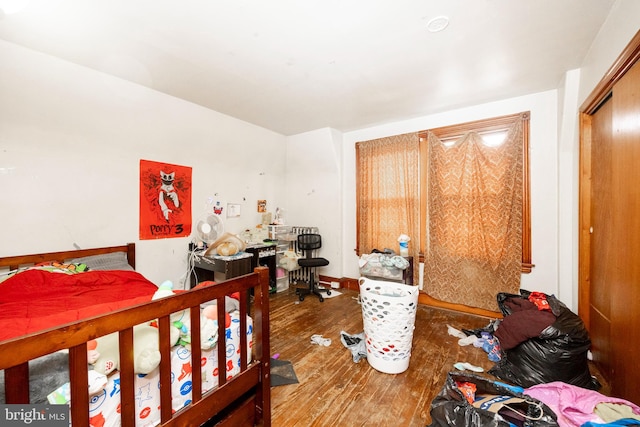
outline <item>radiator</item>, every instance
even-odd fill
[[[295,283],[299,281],[304,282],[308,282],[311,274],[311,269],[307,268],[302,268],[289,272],[289,283]],[[292,226],[291,233],[296,235],[302,234],[315,233],[319,233],[318,227],[312,227]],[[294,249],[296,253],[301,256],[305,255],[297,248],[297,239],[294,243]],[[316,257],[316,252],[311,255]]]

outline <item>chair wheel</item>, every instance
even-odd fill
[[[323,302],[324,300],[324,298],[323,297],[319,297],[319,302]]]
[[[300,295],[299,298],[299,299],[301,302],[304,301],[304,295]]]
[[[326,293],[327,295],[331,295],[331,291],[329,290],[327,290]]]

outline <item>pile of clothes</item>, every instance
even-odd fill
[[[487,372],[504,381],[494,381],[465,371],[475,368],[464,362],[453,365],[461,372],[449,372],[442,390],[433,400],[431,406],[432,427],[456,426],[489,427],[511,426],[524,427],[569,427],[640,426],[640,407],[632,402],[598,393],[599,382],[590,374],[587,355],[591,343],[588,332],[581,318],[552,295],[521,290],[519,294],[501,293],[497,295],[498,306],[505,317],[492,320],[486,327],[474,330],[458,330],[448,325],[448,333],[459,338],[458,344],[482,348],[496,365]]]
[[[595,391],[557,381],[525,388],[508,384],[465,372],[449,372],[441,390],[431,403],[430,413],[432,421],[429,427],[456,427],[460,426],[479,427],[605,427],[640,426],[640,406],[620,398],[606,396]]]
[[[587,355],[591,344],[588,332],[581,318],[570,310],[554,296],[538,292],[530,292],[522,289],[520,295],[504,293],[497,294],[498,305],[504,316],[492,333],[498,340],[501,350],[501,359],[489,372],[497,377],[523,387],[528,387],[538,384],[559,381],[588,389],[600,389],[600,383],[590,374]]]

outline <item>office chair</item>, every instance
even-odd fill
[[[303,268],[306,268],[309,275],[308,283],[308,287],[297,287],[296,292],[299,296],[299,301],[304,301],[305,295],[314,294],[318,296],[321,303],[324,299],[321,292],[326,292],[327,296],[331,294],[330,289],[318,289],[315,277],[316,275],[315,268],[328,265],[329,261],[324,258],[314,256],[316,250],[320,249],[322,245],[321,235],[308,233],[306,234],[299,234],[297,237],[297,244],[298,250],[303,251],[304,257],[298,259],[298,265]]]

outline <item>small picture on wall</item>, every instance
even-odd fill
[[[257,212],[262,213],[266,212],[267,206],[267,201],[265,200],[258,200],[257,205]]]
[[[228,203],[227,206],[227,217],[231,218],[232,217],[238,217],[240,216],[241,206],[240,204],[236,204]]]

